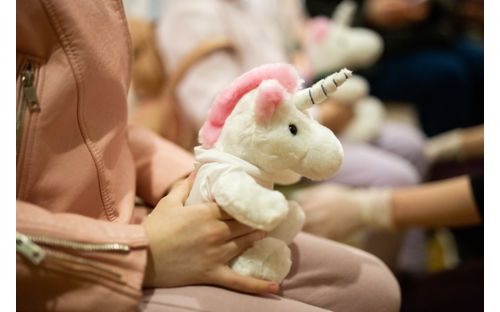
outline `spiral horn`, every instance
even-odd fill
[[[317,82],[312,86],[308,88],[300,90],[293,96],[292,100],[294,105],[300,110],[304,110],[309,108],[315,104],[318,104],[324,101],[336,91],[348,78],[352,76],[352,71],[345,68]]]

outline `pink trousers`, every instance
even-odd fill
[[[330,181],[336,183],[357,187],[398,187],[414,185],[419,183],[425,175],[428,165],[428,161],[424,154],[425,139],[421,131],[406,125],[392,122],[386,122],[382,127],[380,135],[371,143],[355,143],[340,139],[344,149],[344,160],[340,170]]]
[[[172,288],[145,290],[141,306],[141,311],[217,311],[221,312],[246,311],[258,312],[273,311],[339,311],[343,312],[356,311],[386,312],[399,311],[400,303],[400,291],[397,281],[385,265],[378,259],[367,253],[351,247],[304,233],[300,233],[291,245],[293,261],[293,266],[289,275],[282,285],[282,290],[280,295],[257,296],[240,293],[222,288],[211,286],[192,286]]]

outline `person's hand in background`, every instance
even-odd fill
[[[430,6],[429,1],[425,0],[367,0],[364,13],[368,21],[375,26],[383,28],[395,28],[405,26],[425,20],[428,16],[430,12]]]
[[[298,192],[290,197],[295,200],[303,207],[306,215],[305,231],[328,238],[338,240],[344,240],[363,227],[369,227],[388,230],[403,228],[414,226],[423,227],[457,227],[481,224],[482,201],[477,198],[477,190],[474,194],[473,182],[469,176],[460,176],[454,178],[446,179],[414,186],[395,189],[355,189],[326,183],[314,186]]]
[[[341,241],[346,239],[357,230],[364,226],[372,226],[389,229],[392,227],[390,199],[390,191],[381,189],[372,189],[357,190],[337,185],[325,183],[308,188],[301,192],[297,193],[294,199],[298,201],[306,213],[306,222],[304,226],[304,231],[327,238]]]
[[[319,116],[319,120],[321,124],[327,127],[337,134],[341,134],[343,130],[347,127],[354,117],[354,110],[353,105],[347,105],[329,99],[322,103],[318,106]]]
[[[227,264],[230,260],[251,246],[253,242],[264,237],[264,233],[241,224],[225,213],[214,203],[200,204],[184,207],[185,202],[191,189],[193,177],[187,179],[174,186],[168,196],[164,197],[143,223],[150,244],[144,286],[149,287],[172,287],[199,284],[214,284],[240,291],[260,294],[275,293],[279,290],[276,283],[239,275],[230,269]]]

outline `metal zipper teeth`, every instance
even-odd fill
[[[131,251],[129,245],[121,243],[85,243],[67,240],[46,237],[40,236],[31,236],[27,235],[28,238],[35,243],[51,246],[64,248],[83,251],[103,251],[126,252]]]
[[[21,85],[20,97],[21,99],[20,107],[19,105],[19,111],[16,120],[16,160],[18,156],[20,148],[21,141],[22,127],[23,129],[25,111],[26,109],[26,105],[24,105],[24,100],[22,99],[23,95],[22,96],[23,90]]]
[[[32,63],[28,61],[24,67],[21,73],[20,80],[20,93],[19,98],[20,102],[19,109],[16,120],[16,160],[19,153],[26,111],[27,107],[31,113],[40,111],[40,107],[38,99],[36,92],[36,73],[37,67]]]
[[[45,258],[50,257],[55,260],[62,261],[61,264],[65,262],[75,263],[86,266],[94,270],[94,272],[90,271],[86,271],[89,273],[105,276],[120,283],[124,283],[121,274],[105,267],[88,259],[55,250],[43,249],[32,240],[29,236],[16,232],[16,251],[22,255],[34,264],[39,265],[43,262]],[[70,269],[75,271],[75,268]]]

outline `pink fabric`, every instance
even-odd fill
[[[128,132],[128,136],[134,161],[136,176],[136,192],[149,206],[154,207],[165,194],[170,186],[179,179],[188,175],[194,168],[194,159],[193,155],[146,129],[136,126],[129,126]]]
[[[27,0],[16,3],[16,57],[17,113],[22,109],[21,76],[27,69],[29,63],[34,72],[34,82],[40,110],[26,110],[16,162],[16,230],[22,234],[90,243],[122,243],[130,246],[130,252],[88,252],[57,248],[58,252],[80,259],[63,261],[49,254],[38,266],[18,254],[16,258],[16,273],[17,309],[24,311],[48,310],[83,311],[133,311],[140,297],[148,243],[142,226],[132,223],[136,189],[145,200],[154,205],[174,182],[192,170],[192,156],[158,138],[150,132],[128,127],[126,111],[130,69],[130,41],[122,5],[118,0],[100,0],[79,2],[60,0]],[[43,249],[55,251],[53,247],[43,245]]]
[[[344,150],[344,160],[340,169],[336,175],[328,181],[355,187],[399,187],[415,185],[420,182],[420,177],[414,166],[407,160],[394,154],[372,145],[366,144],[353,143],[340,139]]]
[[[378,312],[392,312],[399,311],[400,303],[400,293],[398,283],[390,271],[380,260],[365,252],[341,244],[304,233],[299,233],[290,246],[292,253],[293,265],[290,273],[282,284],[282,292],[277,296],[257,296],[240,293],[221,288],[208,286],[194,286],[146,290],[140,310],[151,312],[160,311],[213,311],[226,312],[239,311],[243,312],[258,311],[330,311],[353,312],[363,311]]]
[[[256,99],[255,108],[255,113],[257,121],[261,122],[265,122],[271,119],[275,111],[282,102],[284,98],[285,94],[285,90],[279,83],[277,80],[267,80],[260,84],[257,95]]]
[[[294,92],[299,86],[300,78],[294,67],[288,64],[282,63],[269,64],[258,67],[251,70],[242,75],[230,84],[219,93],[215,99],[209,112],[207,120],[201,129],[199,139],[205,148],[210,148],[218,138],[225,121],[243,95],[256,88],[264,80],[271,79],[275,79],[289,92]]]
[[[385,122],[382,127],[379,136],[370,144],[363,144],[350,142],[341,137],[340,140],[343,146],[345,157],[341,168],[332,181],[338,183],[344,184],[356,187],[398,187],[415,185],[419,183],[425,175],[429,165],[428,161],[423,153],[423,147],[425,139],[421,131],[413,127],[404,124],[389,122]]]
[[[328,33],[330,25],[330,21],[328,18],[324,17],[319,17],[312,19],[310,22],[310,34],[313,41],[314,42],[319,42],[323,41],[326,37]]]

